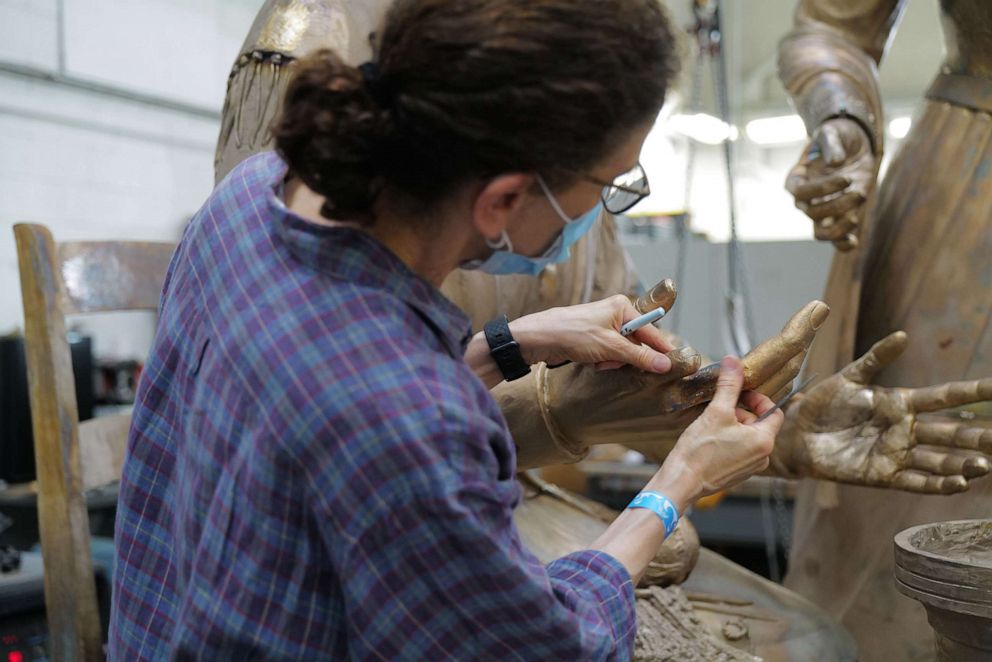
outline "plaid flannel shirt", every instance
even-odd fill
[[[140,383],[120,491],[110,644],[110,659],[452,659],[561,660],[628,659],[632,651],[635,621],[633,588],[626,570],[610,555],[591,551],[576,552],[544,567],[522,545],[511,514],[521,495],[515,476],[515,449],[497,404],[462,359],[470,328],[465,315],[373,238],[358,230],[315,225],[287,211],[280,194],[287,167],[273,152],[243,162],[218,188],[187,227],[168,272],[155,340]]]

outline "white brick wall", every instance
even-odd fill
[[[219,126],[217,119],[105,95],[17,74],[0,72],[0,334],[22,327],[23,319],[12,224],[25,220],[48,225],[57,239],[131,239],[175,241],[185,222],[200,207],[213,185],[213,152]],[[64,3],[66,76],[220,111],[229,69],[262,0],[60,0]],[[58,71],[57,0],[0,0],[0,64],[24,65],[54,73]],[[143,356],[153,327],[148,315],[87,317],[81,325],[95,336],[97,353],[106,356]]]

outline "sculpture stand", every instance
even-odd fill
[[[992,520],[962,520],[917,526],[903,531],[895,536],[896,585],[900,592],[921,602],[926,609],[929,622],[935,631],[937,656],[941,662],[973,662],[992,660]]]

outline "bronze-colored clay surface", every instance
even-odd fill
[[[687,662],[757,662],[761,659],[736,648],[721,636],[708,630],[688,599],[681,590],[652,587],[636,590],[637,603],[638,630],[634,650],[634,660],[646,662],[661,660]],[[746,639],[746,624],[735,622],[743,632],[734,632],[733,642],[740,643]]]
[[[669,279],[665,279],[650,290],[634,300],[634,305],[637,310],[643,314],[661,307],[670,312],[676,301],[677,297],[677,287],[673,280]]]
[[[893,331],[904,330],[908,338],[905,356],[880,370],[875,381],[880,387],[916,387],[992,376],[992,225],[992,4],[985,0],[944,0],[941,4],[947,58],[942,73],[915,114],[913,125],[875,193],[858,210],[858,250],[836,256],[824,298],[834,310],[810,356],[810,368],[822,375],[833,373]],[[936,498],[807,481],[798,490],[794,542],[786,584],[822,606],[854,632],[866,662],[932,658],[933,638],[921,605],[895,592],[890,539],[901,529],[926,522],[987,516],[992,509],[992,479],[976,479],[965,494]],[[805,90],[831,88],[837,107],[851,99],[876,111],[877,74],[870,63],[880,61],[906,0],[800,0],[794,29],[786,41],[801,49],[803,40],[816,40],[825,59],[808,60],[801,74],[802,85],[788,85],[799,107],[806,107]],[[984,432],[955,427],[973,423],[944,414],[939,421],[903,428],[900,437],[918,443],[921,460],[936,446],[976,447]],[[859,65],[838,67],[834,63],[861,57]],[[783,47],[779,57],[788,64],[794,52]],[[793,80],[793,69],[783,67],[787,80]],[[941,38],[935,25],[932,39]]]
[[[911,542],[914,548],[958,562],[970,565],[992,568],[992,521],[949,522],[942,526],[925,528],[912,537]]]

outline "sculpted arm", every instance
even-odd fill
[[[789,478],[807,477],[918,492],[950,494],[966,490],[971,480],[989,474],[992,451],[992,431],[949,416],[946,409],[992,399],[992,380],[951,383],[922,389],[885,388],[871,384],[874,374],[900,357],[906,346],[906,335],[899,332],[888,337],[843,370],[824,379],[786,408],[786,423],[776,441],[770,464],[770,473]],[[697,369],[703,359],[689,347],[669,353],[674,369],[667,375],[648,374],[629,367],[602,373],[589,366],[569,365],[553,370],[540,363],[527,378],[499,385],[493,392],[505,414],[518,447],[518,466],[523,469],[580,460],[595,444],[620,443],[640,451],[653,460],[662,463],[684,430],[701,413],[703,405],[712,398],[719,366]],[[829,312],[823,303],[811,302],[790,319],[781,333],[756,348],[744,360],[746,386],[777,399],[787,392],[817,331]],[[643,297],[637,305],[649,305]]]
[[[320,48],[331,48],[356,66],[371,56],[370,37],[390,4],[390,0],[265,0],[238,54],[229,76],[219,138],[215,158],[215,179],[218,183],[239,163],[246,158],[271,147],[270,125],[277,114],[296,59]]]
[[[833,241],[840,250],[850,250],[858,244],[858,230],[867,208],[866,202],[875,185],[884,147],[884,120],[877,68],[892,32],[907,0],[802,0],[796,10],[793,28],[779,46],[779,75],[810,135],[810,141],[787,180],[787,188],[795,198],[797,206],[813,219],[817,239]]]

